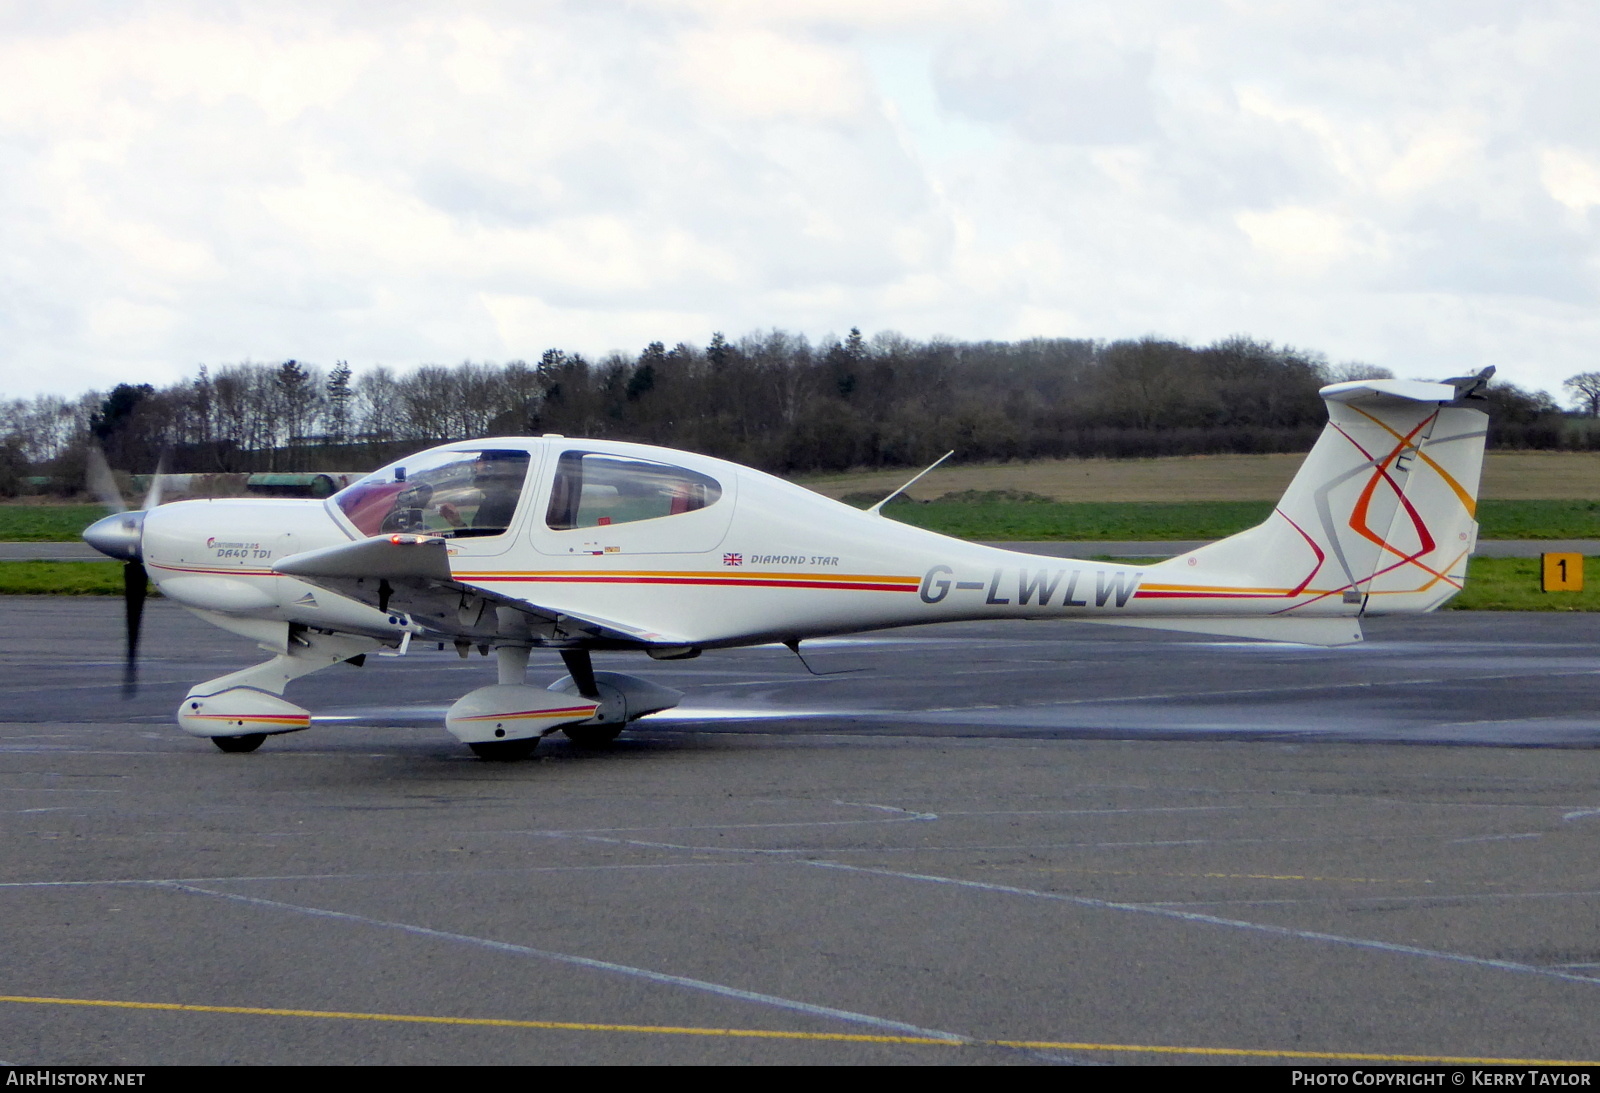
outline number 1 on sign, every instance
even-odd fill
[[[1546,553],[1541,555],[1541,589],[1546,592],[1567,591],[1582,591],[1584,560],[1583,555],[1576,553]]]

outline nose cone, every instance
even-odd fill
[[[95,549],[112,558],[128,561],[137,561],[142,559],[142,531],[145,511],[131,511],[107,516],[86,528],[81,537]]]

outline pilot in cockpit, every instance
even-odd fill
[[[470,518],[464,516],[457,504],[442,501],[437,508],[439,515],[454,528],[470,528],[480,533],[502,532],[509,526],[519,499],[528,461],[525,452],[491,451],[479,452],[473,464],[472,491],[455,499],[466,505],[471,505],[470,492],[479,494],[476,507]]]

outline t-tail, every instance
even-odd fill
[[[1474,405],[1493,368],[1476,375],[1442,383],[1378,379],[1336,384],[1321,389],[1330,421],[1271,516],[1263,524],[1145,570],[1138,598],[1191,620],[1173,628],[1335,645],[1360,640],[1358,615],[1431,612],[1461,590],[1477,535],[1476,508],[1488,416]]]

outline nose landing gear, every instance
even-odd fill
[[[266,740],[268,733],[252,733],[247,735],[229,737],[225,736],[212,737],[212,742],[221,750],[226,753],[247,753],[256,750]]]
[[[514,761],[527,758],[533,753],[540,737],[534,736],[521,739],[470,742],[468,746],[477,757],[490,761]]]

